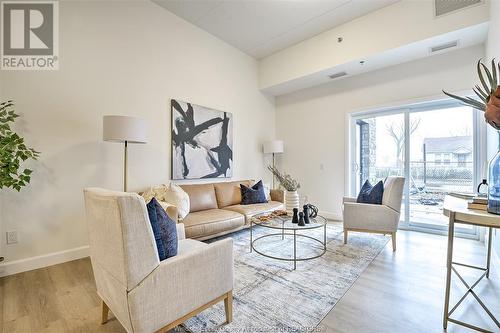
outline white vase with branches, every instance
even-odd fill
[[[293,214],[293,208],[299,209],[299,199],[298,190],[300,187],[300,183],[289,175],[289,174],[280,172],[276,167],[272,166],[268,166],[268,169],[271,171],[278,181],[281,187],[285,189],[285,205],[288,216]]]

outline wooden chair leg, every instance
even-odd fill
[[[102,302],[102,315],[101,324],[106,324],[108,320],[109,308],[107,305],[103,300]]]
[[[396,251],[396,232],[393,232],[392,235],[392,243],[393,251]]]
[[[226,323],[228,324],[232,322],[232,312],[233,296],[232,291],[231,291],[227,293],[227,297],[224,300],[225,311],[226,317]]]
[[[344,244],[347,244],[348,234],[348,230],[346,229],[344,229]]]

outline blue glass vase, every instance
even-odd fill
[[[500,139],[499,141],[499,146],[498,150],[496,154],[490,162],[489,165],[489,180],[488,201],[488,205],[487,209],[489,213],[497,214],[500,215]],[[500,137],[500,130],[499,132],[498,132]]]

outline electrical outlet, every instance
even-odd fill
[[[18,234],[16,230],[12,231],[8,231],[6,232],[7,240],[7,244],[13,244],[18,243]]]

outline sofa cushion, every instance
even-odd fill
[[[252,216],[257,214],[262,213],[268,212],[284,208],[283,203],[275,201],[270,201],[266,203],[253,204],[249,205],[236,205],[225,207],[224,210],[228,210],[239,213],[245,215],[246,223],[249,223],[248,219]]]
[[[241,203],[242,199],[240,188],[241,183],[246,186],[250,186],[251,182],[250,180],[245,180],[243,181],[239,181],[225,182],[215,183],[214,185],[218,206],[218,208],[222,208],[227,206],[236,205]]]
[[[195,212],[211,209],[215,209],[218,208],[215,193],[214,184],[197,184],[195,185],[180,185],[181,188],[188,194],[190,203],[190,213]]]
[[[191,238],[195,238],[204,237],[220,233],[229,230],[239,228],[245,224],[245,218],[243,215],[233,211],[218,209],[211,209],[207,210],[190,213],[181,221],[185,224],[186,237]]]

